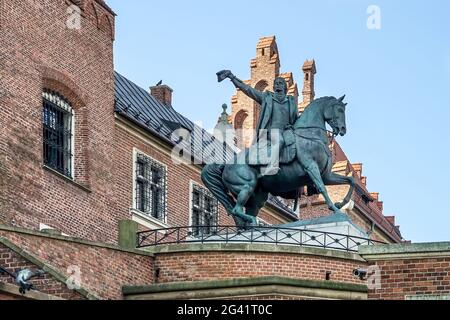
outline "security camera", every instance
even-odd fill
[[[353,270],[353,275],[360,278],[360,280],[365,280],[367,276],[368,270],[366,270],[368,269],[358,268]]]

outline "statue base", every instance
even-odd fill
[[[364,238],[370,238],[369,234],[353,223],[347,215],[343,214],[330,214],[332,215],[317,218],[309,220],[302,220],[287,224],[282,225],[279,227],[288,228],[325,232]]]

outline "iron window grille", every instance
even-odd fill
[[[217,232],[218,214],[218,202],[216,198],[206,189],[198,185],[193,184],[192,203],[192,236],[197,237],[203,235],[208,235],[213,234]]]
[[[141,212],[164,222],[166,221],[166,170],[165,166],[142,154],[137,153],[136,162],[135,201],[135,208]]]
[[[73,144],[73,109],[67,100],[62,96],[55,92],[48,90],[43,90],[43,157],[45,165],[66,176],[72,178],[73,171],[72,167],[73,159],[72,142]]]

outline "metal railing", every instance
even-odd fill
[[[382,242],[355,236],[312,230],[287,228],[271,226],[261,226],[248,230],[240,230],[235,226],[188,226],[184,227],[178,227],[152,230],[137,233],[138,241],[138,248],[142,248],[155,246],[177,244],[200,243],[262,243],[280,245],[288,245],[314,247],[352,252],[357,252],[360,245],[366,245],[385,244]],[[202,230],[207,230],[211,233],[202,232]]]

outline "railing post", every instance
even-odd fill
[[[228,225],[225,229],[225,243],[228,243],[228,227],[229,229]]]
[[[300,240],[299,245],[302,246],[303,244],[303,230],[299,230],[300,235],[299,238],[299,242]]]
[[[138,226],[137,222],[130,220],[126,219],[128,220],[123,220],[119,221],[119,237],[118,242],[120,247],[127,249],[133,249],[137,248],[138,244],[138,239],[137,235],[138,231]]]

